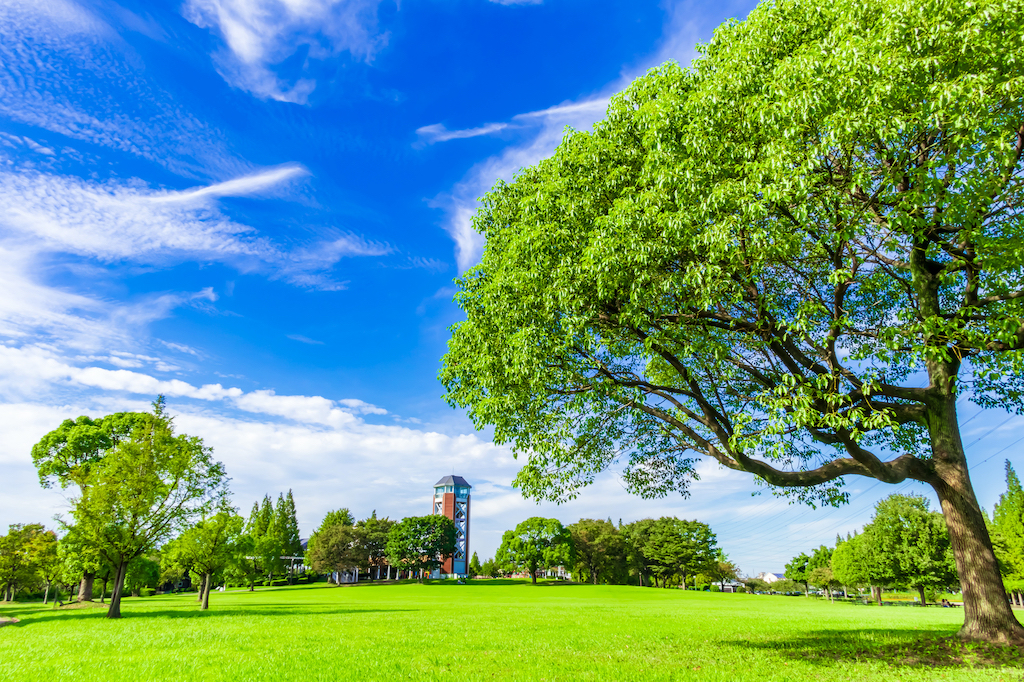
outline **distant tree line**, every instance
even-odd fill
[[[521,522],[515,529],[505,532],[495,557],[481,564],[474,558],[470,565],[474,572],[495,577],[525,572],[535,581],[538,569],[561,566],[566,568],[576,581],[597,584],[631,584],[660,587],[680,586],[697,588],[738,578],[738,569],[718,547],[717,538],[708,525],[702,522],[665,517],[615,525],[611,520],[584,519],[564,527],[557,519],[534,517]]]
[[[877,504],[871,521],[861,531],[837,539],[834,547],[821,546],[810,553],[800,553],[786,565],[785,577],[801,585],[806,592],[813,585],[830,595],[838,588],[869,589],[874,600],[881,606],[883,590],[889,588],[916,590],[921,603],[926,603],[935,591],[957,587],[959,580],[949,534],[943,514],[931,510],[927,499],[914,495],[892,495]],[[1024,606],[1024,492],[1011,463],[1006,461],[1006,490],[995,506],[990,520],[986,515],[1008,600]]]
[[[150,593],[159,586],[197,585],[202,608],[208,608],[211,587],[231,581],[249,583],[286,574],[291,581],[296,557],[301,563],[302,547],[292,492],[279,494],[276,508],[269,496],[255,505],[249,519],[244,519],[230,503],[226,472],[200,438],[176,433],[162,397],[156,399],[152,412],[122,412],[99,418],[82,417],[66,420],[32,447],[32,457],[43,487],[57,486],[70,492],[68,517],[57,517],[57,528],[49,531],[40,524],[14,524],[0,539],[0,597],[7,602],[21,593],[42,592],[45,603],[53,594],[55,607],[63,594],[85,602],[93,600],[98,587],[100,602],[109,600],[108,617],[119,618],[122,595]]]

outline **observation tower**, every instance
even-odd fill
[[[455,554],[446,559],[441,568],[441,573],[449,575],[465,576],[467,572],[469,549],[470,485],[463,477],[451,475],[443,478],[434,485],[432,513],[446,516],[454,522],[457,531]]]

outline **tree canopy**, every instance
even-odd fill
[[[120,618],[120,604],[127,567],[130,562],[200,517],[225,493],[226,477],[223,466],[212,459],[212,451],[198,438],[174,432],[171,418],[165,413],[161,397],[154,404],[154,413],[133,413],[124,419],[132,427],[96,460],[91,462],[86,474],[76,474],[75,482],[80,485],[81,494],[72,500],[72,512],[79,541],[115,570],[114,587],[107,616],[111,618]],[[37,463],[41,468],[47,466],[48,460],[38,458]],[[46,443],[52,434],[48,434],[41,443]]]
[[[500,563],[529,572],[532,582],[536,585],[536,573],[539,567],[572,566],[572,536],[559,520],[540,517],[531,517],[517,525],[515,529],[505,532],[495,558]]]
[[[926,603],[925,588],[945,587],[956,583],[958,579],[949,536],[942,515],[931,511],[927,500],[920,496],[904,495],[892,495],[876,504],[875,516],[864,531],[873,549],[873,568],[886,582],[917,588],[921,602]]]
[[[700,456],[753,475],[811,504],[845,502],[844,476],[859,475],[894,484],[911,478],[930,484],[938,494],[956,550],[965,602],[964,639],[1024,642],[1024,632],[1007,605],[984,519],[970,481],[955,411],[961,391],[980,405],[1020,408],[1024,394],[1024,222],[1024,77],[1024,0],[930,0],[784,1],[760,4],[745,21],[722,25],[689,70],[670,63],[649,72],[612,100],[605,119],[588,132],[569,132],[553,156],[494,186],[472,222],[487,239],[482,261],[459,281],[458,301],[468,318],[454,327],[441,374],[449,400],[527,459],[515,482],[530,497],[569,499],[600,472],[617,465],[630,490],[646,496],[686,491]]]
[[[454,553],[456,545],[456,528],[453,520],[441,515],[430,515],[419,517],[407,517],[390,528],[386,548],[387,559],[391,565],[413,571],[430,571],[441,566],[445,559]]]

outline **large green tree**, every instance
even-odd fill
[[[591,519],[581,519],[567,527],[571,536],[575,562],[573,569],[574,579],[583,582],[589,581],[593,584],[604,582],[613,583],[615,574],[626,569],[627,556],[625,538],[609,520]]]
[[[406,569],[414,572],[431,571],[441,565],[445,559],[455,553],[457,528],[452,520],[442,515],[430,515],[421,517],[408,517],[397,523],[390,529],[386,549],[387,558],[390,564],[401,569]]]
[[[387,542],[389,533],[395,522],[386,517],[378,518],[374,509],[370,517],[360,520],[355,526],[359,543],[365,553],[368,563],[372,570],[371,577],[379,577],[381,570],[387,563]]]
[[[970,479],[957,419],[957,400],[965,391],[978,405],[1020,408],[1024,397],[1024,161],[1024,0],[836,0],[782,0],[759,5],[744,21],[722,25],[688,70],[671,63],[654,70],[612,100],[605,119],[588,132],[569,132],[553,156],[496,185],[484,198],[473,224],[487,239],[482,262],[461,278],[457,299],[468,318],[455,326],[441,373],[450,403],[466,407],[479,429],[493,424],[495,438],[527,459],[516,483],[529,496],[564,499],[608,467],[619,466],[630,490],[647,496],[685,489],[701,456],[746,473],[811,503],[845,503],[844,476],[862,476],[893,484],[912,478],[930,485],[937,494],[951,534],[965,601],[964,639],[1024,643],[1024,631],[1007,604],[988,531]]]
[[[122,412],[95,419],[85,416],[66,420],[57,428],[47,434],[32,448],[31,455],[38,472],[41,485],[47,489],[57,482],[63,490],[75,484],[82,492],[88,485],[92,467],[103,459],[106,453],[128,438],[137,427],[143,426],[147,417],[141,413]],[[99,566],[99,559],[94,550],[72,541],[74,559],[68,566],[82,571],[78,594],[78,601],[92,600],[95,573]]]
[[[892,495],[878,503],[872,521],[864,530],[873,546],[875,568],[892,583],[910,586],[918,590],[921,603],[926,603],[926,588],[945,587],[957,583],[956,567],[945,522],[941,514],[930,511],[928,502],[924,497],[909,495]]]
[[[114,568],[114,584],[107,618],[118,618],[128,564],[208,511],[226,491],[226,477],[223,466],[212,459],[212,452],[200,438],[174,433],[172,419],[165,413],[163,398],[154,402],[154,413],[136,415],[130,435],[121,440],[91,465],[79,497],[73,499],[71,512],[82,543],[94,548],[103,560]]]
[[[536,573],[539,567],[566,566],[572,567],[572,538],[570,532],[556,519],[532,517],[517,525],[515,529],[505,532],[495,558],[499,562],[530,573],[532,583],[536,585]]]

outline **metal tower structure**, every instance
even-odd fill
[[[472,486],[462,477],[452,475],[443,478],[434,485],[432,513],[443,515],[453,520],[456,528],[456,547],[454,555],[446,559],[440,572],[449,575],[466,576],[468,567],[470,519],[470,490]]]

